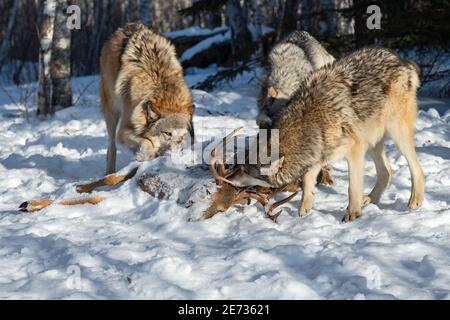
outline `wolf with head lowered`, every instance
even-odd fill
[[[101,104],[109,137],[109,144],[107,154],[107,174],[115,172],[116,154],[116,133],[118,132],[119,141],[135,152],[137,160],[142,161],[151,159],[158,156],[175,144],[181,143],[188,134],[193,142],[193,130],[192,119],[195,108],[190,91],[184,80],[182,67],[177,58],[175,48],[168,40],[152,31],[140,23],[130,23],[115,32],[103,47],[100,60],[100,90]]]
[[[342,158],[346,159],[348,164],[349,190],[349,204],[343,220],[353,220],[361,216],[362,206],[367,203],[378,203],[392,176],[392,171],[384,150],[384,139],[390,137],[407,161],[411,175],[411,195],[407,206],[413,209],[419,207],[424,199],[424,173],[416,154],[414,142],[414,128],[418,110],[416,95],[419,84],[419,68],[414,62],[403,59],[390,50],[378,48],[366,48],[354,52],[333,63],[311,73],[290,99],[283,111],[274,118],[272,129],[279,129],[279,159],[275,161],[278,169],[268,174],[266,169],[261,163],[241,165],[234,175],[227,178],[232,184],[239,187],[258,186],[279,188],[296,181],[302,181],[303,193],[298,214],[302,216],[309,212],[313,205],[316,178],[322,167]],[[375,163],[377,181],[371,192],[367,196],[363,196],[364,156],[368,151]]]

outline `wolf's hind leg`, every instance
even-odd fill
[[[392,174],[392,170],[387,157],[386,156],[384,147],[384,143],[383,139],[375,145],[375,147],[369,150],[369,152],[375,164],[376,169],[377,179],[376,183],[369,195],[363,198],[363,204],[373,203],[375,204],[379,202],[383,192],[385,191],[390,182]]]
[[[424,199],[424,186],[425,180],[423,170],[416,153],[414,143],[414,122],[410,121],[410,124],[407,118],[400,120],[388,130],[391,137],[399,150],[406,159],[408,163],[412,181],[410,198],[407,206],[412,209],[418,208],[422,203]]]

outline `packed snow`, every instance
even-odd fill
[[[21,202],[32,199],[78,197],[73,187],[78,183],[90,181],[104,175],[107,135],[99,106],[97,77],[77,78],[73,83],[77,102],[75,107],[59,111],[51,119],[39,120],[34,117],[35,109],[31,108],[28,123],[24,116],[24,107],[10,102],[10,97],[19,101],[23,88],[7,87],[8,93],[0,92],[0,263],[0,299],[26,298],[49,299],[141,298],[158,299],[450,299],[450,102],[421,97],[416,139],[418,155],[426,174],[426,200],[420,209],[412,212],[405,207],[409,197],[410,177],[406,161],[397,151],[391,142],[387,142],[387,152],[394,171],[392,182],[378,206],[372,204],[365,207],[361,219],[348,223],[341,222],[347,203],[347,169],[344,160],[334,164],[332,171],[335,182],[334,186],[318,186],[314,208],[306,218],[298,218],[297,211],[299,196],[284,206],[277,224],[267,218],[259,204],[234,208],[205,221],[190,219],[195,209],[180,205],[175,198],[159,200],[142,191],[133,179],[116,188],[93,192],[106,198],[101,204],[67,207],[54,205],[34,214],[16,211]],[[194,120],[198,141],[218,138],[236,127],[244,126],[244,134],[255,134],[257,82],[248,80],[256,75],[245,74],[232,83],[211,93],[195,90],[194,95],[197,108]],[[118,168],[128,168],[133,165],[133,155],[122,146],[118,155]],[[365,193],[369,192],[375,180],[375,166],[369,159],[366,163]],[[171,162],[171,158],[160,159],[143,164],[148,170],[162,164],[173,169],[181,164]],[[208,75],[188,69],[187,80],[191,85]]]

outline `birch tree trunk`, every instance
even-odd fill
[[[230,27],[231,34],[232,40],[232,46],[233,54],[237,53],[244,49],[251,41],[251,35],[248,29],[246,20],[243,15],[239,0],[228,0],[226,7],[226,14],[228,19],[228,23]]]
[[[56,4],[55,0],[48,0],[44,1],[43,16],[39,32],[40,42],[39,67],[39,77],[38,100],[37,116],[45,116],[53,112],[53,110],[50,102],[51,82],[50,70],[51,58],[51,53],[54,29],[55,9]]]
[[[56,9],[55,26],[53,41],[52,56],[52,63],[50,68],[52,84],[52,107],[58,106],[63,107],[68,107],[72,105],[72,90],[70,81],[71,73],[71,63],[70,59],[71,49],[71,33],[66,24],[67,22],[67,14],[68,0],[58,0]]]
[[[152,1],[150,0],[140,0],[140,10],[141,20],[147,27],[151,28],[152,26]]]
[[[7,57],[9,52],[9,44],[11,35],[16,18],[19,10],[18,10],[20,6],[20,1],[18,0],[11,0],[10,2],[10,6],[8,23],[6,28],[2,34],[2,40],[0,48],[0,70],[3,65],[3,64]]]

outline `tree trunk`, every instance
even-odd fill
[[[222,17],[220,12],[209,12],[207,13],[206,14],[206,27],[212,29],[222,26]]]
[[[51,53],[53,37],[55,13],[55,8],[56,4],[55,0],[48,0],[44,1],[43,16],[39,32],[40,42],[39,69],[39,77],[38,100],[37,116],[45,116],[54,112],[50,102],[51,80],[50,73]]]
[[[108,0],[95,0],[94,33],[92,37],[95,41],[93,45],[90,57],[93,61],[98,61],[100,54],[101,47],[103,44],[104,37],[106,26],[106,20],[105,18],[108,14]],[[96,65],[98,64],[93,64]]]
[[[298,29],[297,28],[298,13],[300,2],[300,0],[286,0],[283,11],[282,17],[281,17],[277,32],[277,40],[279,40],[291,32]]]
[[[354,34],[354,18],[348,18],[344,17],[341,11],[345,9],[351,8],[353,5],[353,0],[331,0],[332,4],[332,9],[337,10],[333,12],[331,24],[332,34],[339,36],[346,35],[350,35]]]
[[[150,0],[141,0],[140,3],[140,8],[141,20],[147,27],[151,28],[152,26],[152,1]]]
[[[59,0],[56,8],[55,27],[53,42],[51,71],[52,89],[52,106],[68,107],[72,105],[72,90],[70,81],[71,77],[71,67],[70,63],[71,45],[71,33],[66,24],[67,22],[67,18],[66,14],[68,5],[68,0]]]
[[[316,36],[320,34],[320,17],[321,5],[320,0],[305,0],[304,5],[305,16],[306,16],[305,20],[305,24],[307,28],[307,31],[313,35]]]
[[[242,14],[245,20],[245,21],[249,21],[250,10],[249,5],[250,7],[249,0],[243,0],[242,7]]]
[[[20,1],[18,0],[11,0],[10,3],[9,17],[7,26],[2,35],[2,40],[0,48],[0,70],[8,56],[9,52],[9,47],[11,34],[14,26],[19,9],[20,5]]]
[[[248,29],[246,20],[243,15],[239,0],[228,0],[226,7],[226,12],[231,32],[233,53],[234,55],[238,53],[248,46],[251,41],[251,35]]]
[[[127,0],[120,2],[121,14],[121,26],[125,25],[126,23],[130,21],[129,16],[130,4],[128,0]]]
[[[354,23],[354,27],[355,43],[357,48],[363,45],[368,45],[369,39],[367,30],[366,21],[366,11],[368,4],[368,0],[353,0]]]
[[[258,50],[257,55],[258,57],[262,57],[263,53],[263,44],[262,23],[262,15],[261,11],[262,9],[262,5],[261,0],[253,0],[254,20],[255,31],[255,35],[256,39],[255,40],[258,44]]]

